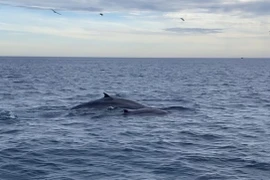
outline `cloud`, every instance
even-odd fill
[[[211,34],[222,33],[223,29],[214,29],[208,28],[210,29],[202,28],[181,28],[176,27],[172,28],[168,28],[164,29],[165,31],[177,33],[184,34]]]
[[[93,12],[102,11],[102,8],[91,6],[91,3],[87,4],[83,3],[75,3],[71,1],[70,1],[71,3],[63,1],[64,2],[58,1],[60,2],[46,1],[38,1],[24,0],[26,1],[18,0],[10,1],[0,0],[0,4],[5,5],[11,6],[24,8],[31,9],[54,9],[59,10],[76,11],[80,11]]]
[[[207,7],[208,12],[213,13],[219,12],[223,13],[238,12],[242,12],[244,16],[256,15],[259,16],[266,15],[270,15],[270,1],[262,0],[258,0],[254,1],[249,1],[239,2],[227,3],[219,5],[214,5]]]
[[[163,0],[115,0],[111,1],[105,0],[86,0],[82,1],[68,0],[57,0],[59,1],[51,0],[42,1],[30,0],[0,0],[0,3],[13,6],[18,6],[32,8],[52,8],[64,10],[91,11],[121,11],[125,12],[136,11],[144,11],[167,12],[180,12],[185,10],[196,11],[202,11],[210,13],[223,13],[240,12],[244,14],[255,15],[270,15],[270,1],[262,0],[233,0],[235,1],[227,0],[169,0],[171,1]]]

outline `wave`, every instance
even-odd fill
[[[171,106],[167,107],[161,108],[163,110],[167,110],[168,111],[172,110],[177,111],[194,111],[195,109],[187,107],[181,106]]]
[[[270,163],[264,162],[263,162],[252,161],[250,162],[246,165],[245,164],[244,168],[253,168],[255,169],[268,171],[270,168]]]
[[[149,102],[177,102],[186,103],[190,103],[190,101],[189,100],[181,99],[150,99],[146,98],[148,99],[143,99],[140,101]]]
[[[4,121],[13,120],[17,119],[17,115],[16,115],[11,111],[4,110],[0,110],[0,121]]]

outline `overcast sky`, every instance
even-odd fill
[[[56,0],[0,0],[0,56],[73,56],[108,57],[243,57],[270,57],[270,0]],[[53,13],[52,9],[57,10],[61,15]],[[184,22],[179,18],[185,18]],[[104,16],[98,14],[103,12]]]

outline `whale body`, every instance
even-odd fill
[[[145,107],[141,108],[132,110],[128,109],[124,109],[124,110],[123,114],[126,115],[166,115],[168,112],[164,110],[156,108],[150,107]]]
[[[102,93],[104,94],[104,97],[96,100],[91,101],[84,103],[83,103],[72,108],[71,109],[91,108],[111,108],[111,107],[115,108],[119,108],[136,109],[144,108],[147,107],[137,102],[127,99],[111,96],[106,93]]]

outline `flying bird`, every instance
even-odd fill
[[[100,16],[103,16],[103,13],[100,13]]]
[[[183,21],[185,21],[185,19],[183,18],[179,18]]]
[[[51,9],[53,12],[59,15],[61,15],[61,14],[57,12],[53,9]]]

